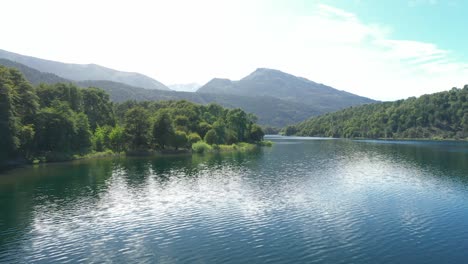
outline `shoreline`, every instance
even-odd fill
[[[54,157],[60,156],[60,158],[47,160],[43,157],[36,158],[32,160],[21,158],[10,160],[1,165],[0,166],[0,174],[5,171],[23,166],[32,165],[42,165],[46,164],[67,162],[114,157],[161,157],[168,156],[191,155],[218,154],[216,153],[244,152],[248,152],[256,150],[266,146],[272,146],[272,141],[262,141],[262,142],[255,144],[243,142],[237,144],[227,145],[213,145],[214,147],[208,151],[203,153],[198,153],[190,149],[184,149],[174,150],[170,149],[164,150],[134,150],[117,153],[110,150],[90,153],[82,155],[76,154],[52,153]]]
[[[359,140],[377,140],[398,141],[429,141],[450,142],[468,142],[468,138],[466,139],[443,138],[376,138],[356,137],[351,138],[343,137],[335,137],[315,136],[295,135],[288,135],[290,136],[282,135],[268,135],[270,136],[274,136],[295,137],[315,137],[319,138],[338,139]]]

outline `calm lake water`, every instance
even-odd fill
[[[468,263],[468,144],[459,142],[365,141],[273,137],[274,146],[254,153],[234,153],[219,155],[102,159],[21,168],[0,173],[0,263],[100,262],[131,263],[373,263]]]

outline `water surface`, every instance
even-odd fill
[[[467,263],[468,257],[468,144],[461,142],[401,141],[362,141],[273,137],[274,146],[257,152],[216,155],[173,156],[154,158],[128,158],[91,160],[20,168],[0,173],[0,263],[98,262],[135,263],[422,263]]]

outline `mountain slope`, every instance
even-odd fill
[[[181,92],[154,90],[140,88],[122,83],[103,80],[88,80],[75,82],[60,77],[54,74],[41,72],[19,63],[3,59],[0,59],[0,65],[16,68],[22,72],[27,80],[36,85],[43,83],[51,84],[61,82],[67,83],[72,82],[81,87],[98,87],[109,93],[111,100],[115,102],[122,102],[127,100],[148,101],[175,100],[186,100],[200,104],[217,103],[225,107],[232,108],[241,108],[248,112],[253,113],[259,118],[259,124],[280,127],[302,121],[308,118],[322,113],[312,106],[288,101],[266,96],[253,97],[225,94],[195,93],[191,92]]]
[[[267,96],[263,96],[253,97],[237,95],[184,92],[150,90],[107,81],[84,81],[77,84],[83,87],[87,87],[92,86],[101,88],[110,94],[111,100],[115,102],[122,102],[130,99],[140,101],[182,100],[185,100],[200,104],[217,103],[225,107],[232,108],[240,108],[247,112],[255,114],[259,119],[259,124],[280,127],[284,126],[288,124],[293,124],[304,120],[312,115],[315,116],[324,112],[317,111],[315,107]]]
[[[0,58],[0,65],[7,66],[5,67],[15,68],[22,72],[25,77],[31,84],[36,85],[40,84],[41,83],[45,83],[50,84],[62,82],[71,82],[71,81],[51,73],[44,73],[37,70],[29,67],[25,65],[9,60]]]
[[[398,101],[372,104],[354,107],[316,117],[285,129],[285,133],[309,136],[343,137],[350,138],[356,137],[373,138],[439,138],[462,139],[468,139],[468,85],[461,89],[454,88],[448,91]]]
[[[341,91],[325,85],[316,83],[306,79],[282,72],[278,70],[260,68],[249,75],[238,81],[234,81],[216,78],[212,80],[205,85],[198,89],[197,93],[207,93],[230,94],[253,96],[269,96],[295,102],[312,105],[318,108],[331,108],[335,110],[350,106],[376,102],[374,100],[356,95],[343,91]]]
[[[72,64],[53,61],[17,54],[0,49],[0,57],[9,60],[20,63],[45,73],[52,73],[63,78],[75,81],[92,80],[105,80],[124,83],[127,84],[148,89],[171,90],[163,84],[147,76],[137,73],[119,71],[94,64]]]

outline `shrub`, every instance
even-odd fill
[[[207,142],[202,141],[198,141],[192,145],[192,151],[196,153],[200,153],[201,154],[207,152],[211,150],[211,146],[206,143]]]

